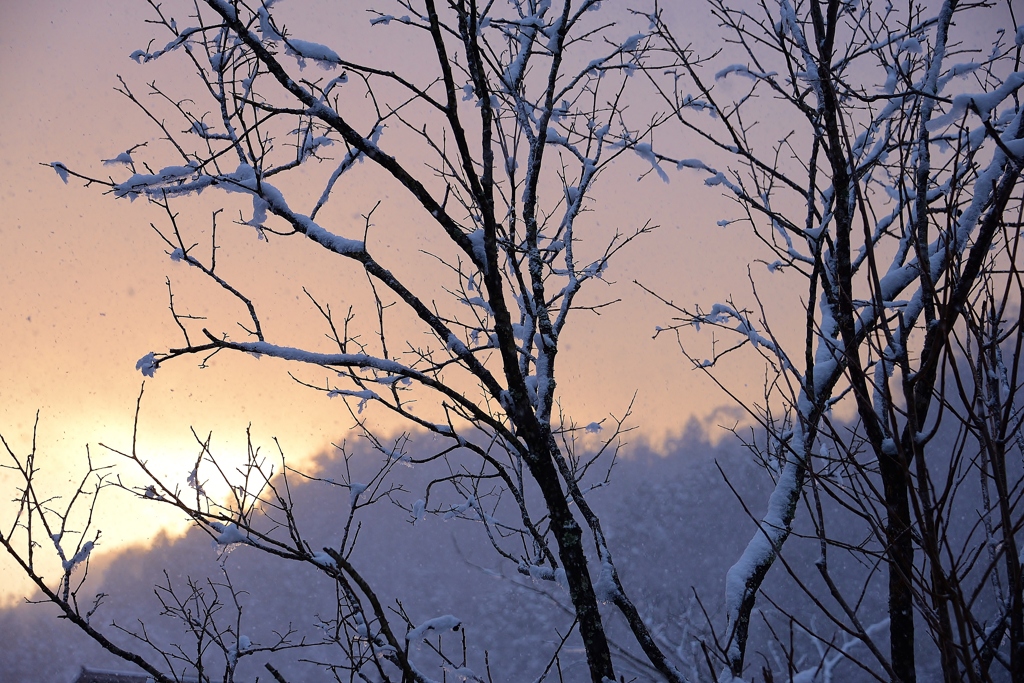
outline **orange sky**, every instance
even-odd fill
[[[48,482],[59,489],[81,473],[87,445],[100,462],[113,461],[97,443],[128,449],[135,403],[143,377],[134,368],[139,357],[180,341],[167,309],[166,276],[178,282],[180,302],[195,313],[216,313],[217,305],[191,294],[183,265],[171,263],[148,223],[163,218],[152,205],[115,200],[73,181],[66,187],[45,164],[59,159],[70,167],[103,174],[100,159],[111,158],[134,143],[154,138],[152,127],[114,89],[117,73],[141,92],[150,79],[175,85],[174,60],[152,66],[137,66],[127,55],[146,44],[153,30],[143,22],[149,6],[133,0],[50,0],[41,4],[0,0],[0,322],[4,352],[0,370],[0,432],[21,454],[27,451],[34,417],[39,410],[39,443]],[[728,398],[689,367],[670,339],[651,340],[655,325],[665,323],[670,314],[630,282],[636,277],[682,303],[711,304],[732,294],[749,303],[747,265],[757,250],[740,228],[719,228],[715,222],[731,211],[692,171],[673,173],[670,185],[652,175],[637,184],[645,163],[631,158],[599,182],[593,224],[596,231],[630,230],[649,218],[662,228],[627,250],[610,270],[608,296],[624,301],[599,317],[583,313],[562,341],[560,392],[567,411],[583,424],[622,412],[636,390],[635,436],[657,443],[682,430],[691,417],[715,423]],[[140,427],[140,448],[169,476],[183,481],[197,450],[189,429],[212,432],[222,452],[241,453],[247,424],[265,449],[276,435],[290,457],[298,461],[345,437],[351,422],[342,404],[294,384],[282,363],[237,357],[216,359],[207,370],[188,357],[164,367],[147,383]],[[239,255],[259,277],[253,286],[280,296],[265,321],[285,344],[291,329],[318,330],[316,314],[302,296],[301,286],[319,286],[318,294],[334,301],[356,284],[335,263],[318,261],[300,246],[289,245],[268,260],[250,244],[238,243]],[[390,267],[413,269],[412,279],[429,277],[417,250],[430,247],[430,236],[418,233],[405,200],[383,188],[374,197],[372,174],[368,171],[344,220],[355,220],[379,198],[385,202],[376,218],[381,242],[395,241]],[[764,376],[755,363],[738,365],[726,376],[755,396]],[[147,525],[124,526],[114,518],[104,526],[108,544],[150,536]],[[311,39],[326,43],[351,20],[319,15]],[[344,43],[392,58],[398,53],[358,32]],[[783,290],[760,265],[754,276],[770,292]],[[16,585],[6,558],[0,559],[0,584]],[[349,301],[370,317],[369,301]],[[202,204],[195,216],[208,216],[213,205]],[[9,492],[12,480],[6,474],[0,483]]]

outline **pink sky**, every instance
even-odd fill
[[[4,2],[0,36],[0,275],[0,325],[4,341],[4,361],[0,365],[0,432],[21,454],[27,451],[37,409],[39,413],[39,443],[48,484],[65,487],[82,470],[87,444],[99,462],[115,461],[97,443],[127,449],[142,376],[134,368],[139,357],[180,341],[167,309],[166,276],[176,280],[178,300],[193,313],[216,314],[218,305],[192,292],[179,264],[172,263],[148,224],[163,219],[156,207],[111,198],[72,180],[66,187],[46,164],[55,161],[98,174],[106,172],[99,162],[155,135],[152,126],[114,89],[118,73],[139,93],[152,78],[187,95],[190,85],[175,75],[178,60],[141,67],[127,58],[156,32],[143,21],[150,10],[144,2],[54,0],[44,3]],[[732,294],[751,304],[746,268],[756,249],[741,228],[719,228],[715,222],[732,211],[690,171],[674,172],[668,185],[652,174],[638,184],[645,162],[632,158],[598,184],[594,230],[629,230],[650,219],[662,228],[626,251],[611,269],[607,296],[624,300],[600,316],[581,314],[562,345],[560,392],[565,409],[581,424],[622,413],[635,391],[634,436],[660,444],[694,418],[715,424],[728,400],[714,385],[690,369],[671,339],[650,340],[656,324],[668,322],[669,312],[631,283],[637,278],[681,303],[709,305]],[[161,369],[147,385],[140,425],[140,448],[171,477],[183,479],[197,450],[189,427],[204,435],[211,430],[222,451],[240,452],[247,424],[265,449],[278,437],[289,456],[299,461],[345,437],[351,421],[342,404],[294,384],[283,364],[237,357],[219,359],[203,371],[188,357]],[[302,296],[301,286],[316,284],[327,298],[358,286],[333,263],[312,260],[299,246],[290,245],[268,262],[250,245],[238,244],[244,262],[260,273],[260,286],[280,294],[267,319],[284,344],[291,329],[319,330],[315,313]],[[349,221],[385,200],[377,218],[383,240],[394,239],[394,264],[430,281],[418,249],[430,248],[430,238],[419,233],[404,199],[375,186],[369,173],[353,196]],[[315,17],[309,38],[328,43],[352,21],[366,21],[366,28],[345,37],[345,44],[384,59],[406,56],[369,34],[368,18],[358,13],[344,21],[329,12]],[[727,375],[739,390],[757,396],[763,376],[756,361],[736,368]],[[150,537],[150,525],[110,523],[108,543]],[[767,286],[768,272],[757,265],[754,277],[767,293],[785,291],[779,279]],[[213,207],[206,197],[192,218],[205,221]],[[3,557],[0,566],[4,584],[12,574]],[[369,300],[350,302],[370,316]]]

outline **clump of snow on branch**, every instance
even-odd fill
[[[62,181],[66,184],[68,184],[68,170],[66,166],[61,162],[54,161],[49,164],[55,171]]]
[[[136,364],[136,370],[140,371],[145,377],[153,377],[157,367],[156,363],[155,352],[150,352],[138,360]],[[171,258],[174,259],[173,253]]]
[[[341,61],[340,56],[333,50],[321,44],[292,38],[286,40],[286,54],[295,57],[301,71],[306,65],[306,59],[312,60],[323,69],[328,70],[334,69]]]
[[[421,640],[428,636],[431,632],[456,631],[461,627],[461,620],[449,614],[427,620],[415,628],[410,630],[406,635],[406,640],[410,642]]]
[[[216,522],[211,522],[209,526],[219,533],[214,540],[215,546],[234,546],[240,544],[246,544],[249,542],[247,537],[243,531],[234,523],[230,523],[226,525]]]
[[[94,547],[94,543],[90,541],[84,543],[80,549],[71,559],[65,560],[61,563],[65,572],[72,572],[76,566],[86,561],[89,557]]]

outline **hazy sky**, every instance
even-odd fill
[[[120,172],[100,165],[135,143],[155,139],[154,127],[115,90],[118,73],[140,94],[151,79],[176,88],[182,97],[195,93],[194,85],[174,75],[184,65],[179,59],[142,67],[127,57],[158,33],[143,21],[152,11],[145,2],[133,0],[50,0],[38,4],[0,0],[0,322],[4,352],[0,370],[0,432],[21,455],[27,452],[37,410],[39,415],[39,447],[47,482],[59,490],[81,474],[88,446],[97,463],[117,461],[97,444],[130,449],[132,417],[143,377],[134,369],[138,358],[180,342],[167,308],[167,276],[179,282],[178,301],[192,313],[205,314],[217,307],[189,288],[181,266],[170,261],[148,223],[165,219],[153,205],[114,199],[73,180],[66,186],[46,164],[55,160],[98,175]],[[715,223],[731,210],[690,171],[674,173],[668,185],[651,175],[637,183],[645,163],[632,158],[598,184],[593,224],[627,232],[649,219],[662,228],[624,252],[608,274],[607,296],[624,300],[600,316],[582,314],[562,341],[560,394],[567,411],[581,424],[622,413],[636,391],[635,436],[659,443],[695,418],[715,424],[728,398],[689,367],[671,339],[650,340],[656,324],[664,324],[671,314],[631,283],[637,278],[681,303],[715,303],[733,294],[748,301],[747,265],[757,250],[740,228],[720,228]],[[294,384],[283,364],[240,357],[218,358],[206,369],[197,369],[197,358],[184,358],[163,368],[147,384],[140,422],[140,451],[171,478],[183,481],[198,452],[190,428],[204,435],[211,430],[220,452],[242,453],[246,425],[266,449],[274,436],[296,462],[344,438],[352,422],[342,404]],[[312,260],[298,247],[289,246],[267,262],[259,251],[244,251],[243,262],[281,297],[267,319],[286,344],[289,329],[317,325],[316,315],[300,288],[318,286],[317,294],[372,316],[369,300],[345,300],[347,277],[336,264]],[[370,53],[365,60],[407,58],[405,45],[380,42],[390,34],[379,31],[369,38],[368,16],[346,2],[347,17],[314,9],[310,39]],[[430,238],[408,221],[408,203],[367,181],[362,196],[345,210],[352,221],[381,198],[380,224],[395,235],[394,267],[417,268],[416,249],[430,249]],[[108,543],[149,537],[152,527],[133,516],[131,525],[110,521],[104,529]],[[740,390],[755,395],[764,377],[755,364],[739,365],[730,376]],[[760,265],[754,275],[764,292],[783,291]],[[2,558],[0,584],[7,582],[11,571]],[[211,205],[195,213],[207,221]],[[9,476],[0,480],[6,493],[12,485]]]

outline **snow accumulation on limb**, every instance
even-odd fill
[[[281,191],[263,179],[258,178],[255,169],[249,164],[240,164],[234,173],[221,175],[208,175],[201,172],[197,161],[187,165],[166,167],[155,174],[134,174],[125,181],[115,184],[112,191],[116,197],[133,199],[141,195],[156,199],[187,195],[200,192],[208,187],[218,187],[227,192],[238,192],[252,194],[254,207],[253,217],[248,223],[259,228],[266,219],[267,210],[284,219],[308,238],[334,252],[343,255],[357,255],[365,252],[365,246],[362,241],[345,238],[328,232],[308,216],[294,211],[290,208]]]
[[[768,509],[759,524],[758,529],[735,564],[728,571],[726,577],[727,655],[734,671],[742,660],[745,647],[750,610],[744,606],[751,604],[765,574],[773,563],[779,550],[789,534],[803,482],[804,452],[803,435],[799,423],[792,439],[798,446],[800,455],[788,457],[768,502]]]
[[[782,347],[772,339],[761,334],[748,317],[731,305],[718,303],[713,305],[711,310],[705,314],[695,314],[692,318],[691,324],[699,331],[701,324],[725,326],[731,321],[735,321],[737,325],[733,328],[740,336],[745,336],[754,348],[763,347],[773,354],[785,369],[799,376],[799,374]]]
[[[472,413],[476,418],[495,426],[489,415],[459,393],[430,375],[392,360],[364,354],[320,353],[262,342],[238,342],[218,340],[207,332],[212,347],[225,348],[286,360],[328,367],[363,368],[385,373],[390,377],[366,380],[386,383],[390,380],[410,379],[444,394]],[[360,400],[362,405],[371,400],[379,400],[379,394],[368,389],[352,390],[334,389],[329,392],[329,396],[349,396]],[[435,425],[432,429],[430,424],[419,420],[413,416],[406,415],[424,427],[457,440],[462,439],[448,427]]]
[[[327,570],[337,570],[337,564],[333,558],[326,552],[322,551],[317,551],[311,555],[310,560],[312,562],[321,568]]]
[[[365,354],[324,353],[312,352],[292,347],[282,346],[264,342],[234,342],[229,345],[235,349],[249,353],[287,360],[325,366],[358,367],[375,369],[389,374],[415,378],[419,378],[421,373],[397,362]]]

